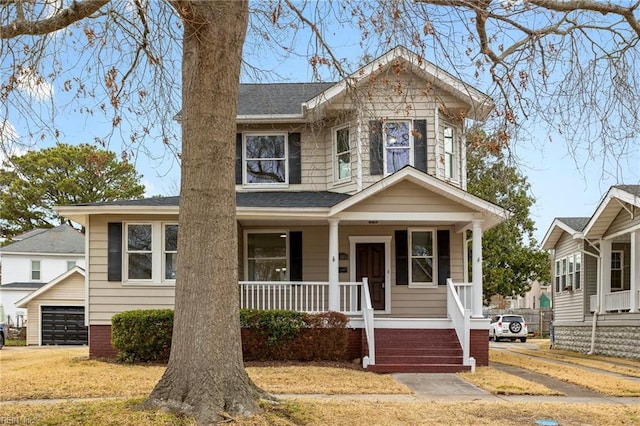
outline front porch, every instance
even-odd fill
[[[441,318],[395,317],[384,312],[374,310],[367,276],[360,282],[339,282],[333,286],[328,282],[243,281],[239,283],[240,307],[244,309],[282,309],[313,313],[331,311],[341,312],[350,318],[349,327],[363,330],[361,345],[364,349],[361,355],[363,367],[378,372],[440,372],[473,371],[476,365],[488,365],[488,321],[482,318],[472,318],[471,314],[474,297],[474,286],[469,283],[454,284],[451,279],[447,279],[446,316]],[[332,292],[337,292],[337,309],[329,309]]]

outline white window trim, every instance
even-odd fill
[[[164,255],[164,225],[169,225],[178,224],[175,222],[164,222],[160,221],[148,222],[134,222],[123,222],[123,248],[122,246],[123,264],[123,285],[136,286],[175,286],[175,279],[164,279],[164,268],[165,264]],[[152,272],[151,279],[129,279],[128,275],[129,267],[128,234],[128,227],[131,225],[151,225],[151,231],[152,243],[151,247],[152,261]]]
[[[38,259],[32,259],[30,262],[30,281],[37,282],[41,282],[42,280],[42,261]],[[37,271],[39,275],[38,279],[33,278],[33,274]],[[37,261],[38,267],[38,269],[34,269],[34,265]]]
[[[252,281],[249,276],[249,268],[248,245],[248,234],[261,234],[273,233],[286,234],[286,242],[285,246],[286,250],[286,256],[287,280],[282,281],[283,283],[290,282],[290,243],[289,229],[245,229],[243,233],[243,266],[244,276],[243,274],[244,281]]]
[[[561,281],[561,259],[557,259],[555,262],[554,284],[554,291],[559,294],[562,290]]]
[[[242,132],[242,186],[248,188],[285,188],[289,186],[289,175],[290,171],[288,145],[288,132],[257,131],[252,132]],[[277,183],[248,183],[247,174],[247,169],[246,164],[249,159],[247,158],[246,145],[247,136],[284,136],[284,150],[285,172],[285,181]],[[272,160],[277,158],[268,158]]]
[[[582,255],[581,253],[578,253],[574,254],[574,279],[573,281],[574,285],[573,289],[577,291],[582,289],[582,284],[581,282],[583,273],[582,272]],[[576,280],[576,275],[578,272],[578,265],[580,265],[579,274],[578,280],[577,278]]]
[[[437,236],[437,228],[428,228],[420,227],[418,228],[408,228],[408,269],[409,281],[408,288],[438,288],[438,259]],[[431,257],[433,258],[433,267],[432,269],[433,283],[414,283],[412,275],[412,261],[413,257],[412,252],[412,237],[413,232],[431,232],[432,238],[433,253]]]
[[[444,122],[442,130],[443,134],[443,143],[444,167],[444,171],[443,176],[448,180],[455,182],[460,182],[460,152],[461,150],[459,144],[457,127],[448,122]],[[453,152],[448,152],[446,149],[446,141],[445,130],[449,128],[452,130],[453,143],[452,144]],[[452,176],[447,176],[446,159],[447,156],[451,156],[452,172]]]
[[[408,165],[414,166],[414,138],[413,134],[414,130],[412,120],[402,119],[398,118],[398,119],[393,118],[384,120],[382,125],[383,127],[382,137],[383,153],[383,175],[386,176],[390,175],[396,172],[397,170],[393,172],[387,172],[387,165],[388,164],[387,157],[387,149],[388,151],[386,140],[387,136],[386,127],[388,123],[399,123],[401,122],[408,123],[409,135],[409,161]],[[396,148],[390,148],[390,150],[406,150],[406,147],[398,147]]]
[[[620,270],[620,287],[615,287],[611,286],[611,290],[622,291],[624,288],[624,250],[611,250],[612,257],[614,253],[619,253],[620,255],[620,268],[618,269],[619,268],[614,269],[612,264],[609,272],[613,272],[615,270]]]
[[[350,124],[346,124],[337,126],[332,129],[332,158],[333,180],[335,184],[339,184],[348,183],[352,181],[352,155],[351,132]],[[349,152],[349,164],[350,164],[348,177],[344,178],[339,178],[338,165],[338,156]],[[349,150],[339,153],[337,151],[338,146],[337,141],[337,132],[346,128],[349,132],[349,137],[348,141],[349,145]]]

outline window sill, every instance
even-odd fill
[[[158,282],[150,281],[123,281],[121,285],[128,287],[175,287],[175,280],[169,280],[167,281]]]
[[[347,185],[352,183],[354,181],[351,179],[341,179],[343,180],[338,180],[333,182],[333,186],[335,187],[338,186],[342,186]]]
[[[421,289],[431,289],[438,288],[438,285],[435,283],[409,283],[408,288]]]
[[[289,183],[282,183],[274,184],[268,183],[270,184],[243,184],[241,188],[250,189],[285,189],[289,187]]]

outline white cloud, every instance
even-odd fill
[[[15,128],[8,120],[5,119],[0,122],[0,167],[4,167],[2,165],[7,158],[14,155],[23,155],[26,151],[20,149],[18,145],[19,139],[20,136]]]
[[[23,68],[17,72],[16,79],[17,77],[17,87],[22,91],[28,94],[31,98],[41,102],[49,100],[53,97],[53,86],[37,73],[37,71],[31,68]]]

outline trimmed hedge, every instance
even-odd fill
[[[333,312],[310,314],[295,311],[273,310],[240,310],[243,355],[245,361],[262,360],[295,360],[300,361],[323,360],[346,360],[348,356],[348,317],[341,313]],[[170,353],[173,319],[173,309],[161,310],[135,310],[120,313],[112,317],[111,344],[118,351],[117,360],[128,362],[167,361]]]
[[[116,359],[127,362],[137,362],[164,361],[168,360],[171,346],[171,340],[173,325],[173,309],[151,309],[149,310],[140,310],[126,311],[112,316],[111,345],[119,351]]]

